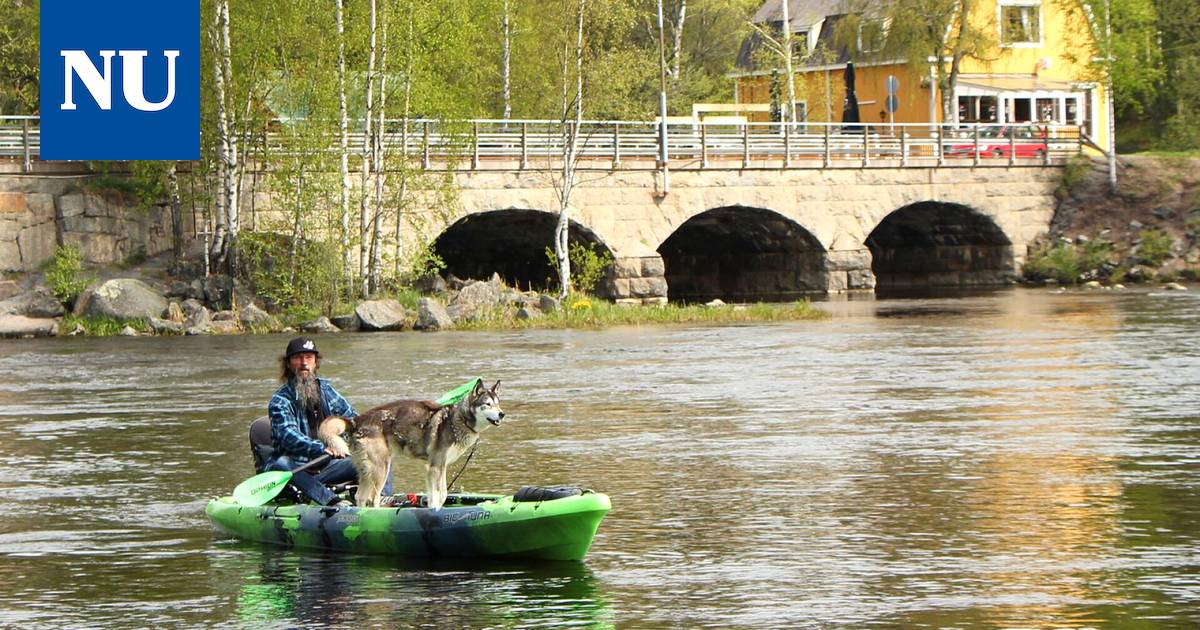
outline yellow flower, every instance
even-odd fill
[[[591,308],[591,301],[584,299],[574,301],[571,305],[572,310],[588,309]]]

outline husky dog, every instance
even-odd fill
[[[392,456],[403,453],[426,461],[427,479],[427,503],[430,508],[441,508],[447,497],[446,473],[449,466],[476,443],[481,432],[490,426],[498,426],[505,415],[501,408],[497,392],[499,380],[488,390],[480,379],[470,394],[454,405],[440,406],[430,401],[398,400],[371,409],[353,419],[332,416],[324,420],[319,428],[318,436],[326,445],[350,452],[359,480],[356,501],[359,506],[378,506]],[[349,445],[342,438],[343,433],[349,433]]]

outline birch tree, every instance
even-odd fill
[[[565,299],[571,289],[569,247],[570,207],[571,194],[576,183],[576,175],[578,164],[578,144],[582,118],[583,102],[583,44],[585,0],[579,0],[575,38],[574,65],[575,90],[573,96],[570,91],[571,67],[569,40],[564,38],[562,57],[561,126],[562,152],[561,179],[558,191],[560,211],[555,231],[555,255],[557,260],[560,286],[559,299]],[[562,0],[563,16],[568,16],[568,1]]]
[[[359,267],[360,297],[365,298],[369,295],[369,235],[371,204],[370,185],[370,166],[372,162],[373,137],[371,132],[374,109],[374,81],[377,44],[377,9],[376,0],[369,0],[369,36],[368,61],[366,77],[366,96],[363,123],[363,146],[361,160],[361,184],[359,235]]]
[[[794,67],[794,52],[788,0],[779,0],[781,16],[781,28],[779,33],[775,33],[767,26],[751,23],[750,25],[762,39],[767,48],[783,61],[784,67],[787,102],[781,108],[782,122],[794,122],[794,105],[796,98]]]
[[[350,233],[350,196],[351,184],[349,170],[349,156],[348,111],[346,85],[346,41],[344,19],[344,0],[334,0],[338,50],[337,69],[337,84],[339,115],[338,123],[339,135],[339,160],[340,186],[339,209],[340,243],[342,254],[342,276],[344,284],[348,288],[353,286],[353,266]]]
[[[227,268],[231,270],[234,265],[233,254],[238,231],[239,182],[237,138],[232,127],[228,89],[232,82],[232,49],[230,37],[228,0],[217,0],[212,35],[216,42],[213,68],[214,74],[219,151],[218,176],[220,191],[217,213],[217,221],[210,253],[217,269]]]

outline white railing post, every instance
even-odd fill
[[[743,149],[742,164],[743,168],[749,168],[750,152],[749,144],[750,140],[749,127],[749,121],[747,121],[742,123],[743,131]]]
[[[908,135],[907,128],[902,128],[900,136],[900,142],[901,164],[902,168],[908,166],[908,152],[907,143]]]
[[[791,167],[791,129],[790,124],[786,122],[782,122],[784,133],[784,159],[783,161],[785,169]]]
[[[612,167],[614,170],[619,167],[621,161],[620,146],[619,122],[614,121],[613,126],[613,148]]]
[[[944,148],[942,142],[941,131],[938,127],[931,123],[930,127],[931,137],[934,142],[934,149],[938,167],[944,166],[945,162]]]
[[[862,164],[865,168],[870,165],[869,147],[869,126],[863,123],[862,128],[862,147],[863,151],[862,160]]]
[[[29,119],[22,119],[23,154],[23,172],[29,172],[31,169],[31,150],[29,134]]]
[[[973,126],[973,141],[974,145],[973,154],[973,165],[978,166],[981,162],[980,149],[980,145],[979,141],[980,137],[979,132],[979,123],[975,123]]]
[[[431,166],[430,157],[430,138],[429,127],[430,121],[426,120],[422,121],[423,133],[423,140],[422,163],[423,169],[429,170]]]

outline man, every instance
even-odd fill
[[[290,482],[312,499],[323,505],[339,504],[339,497],[325,485],[356,481],[357,474],[347,452],[335,446],[328,446],[316,438],[320,423],[331,414],[351,419],[357,415],[352,406],[325,380],[317,377],[321,356],[313,340],[303,337],[290,340],[281,361],[281,380],[285,382],[273,395],[268,405],[273,453],[264,466],[264,470],[290,470],[326,453],[333,459],[321,468],[295,474]],[[391,494],[390,475],[382,493]]]

